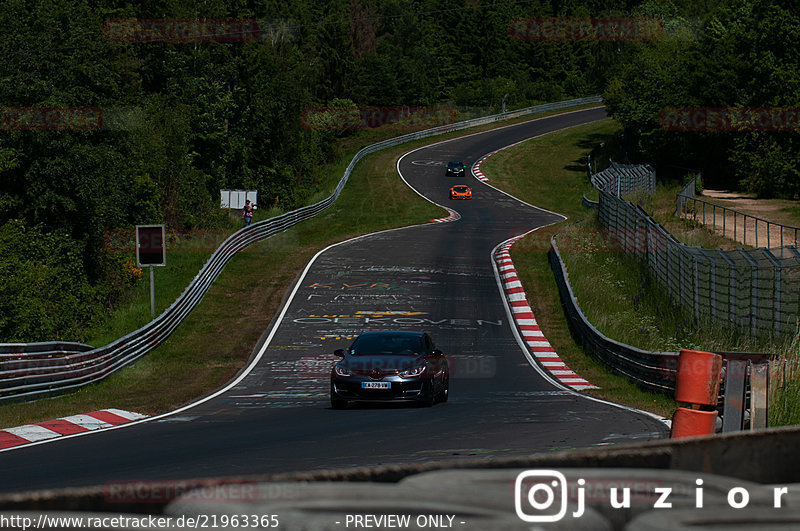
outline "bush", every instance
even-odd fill
[[[101,305],[95,290],[88,282],[83,271],[82,246],[62,232],[45,233],[40,226],[28,227],[21,220],[12,220],[0,226],[0,278],[5,279],[0,285],[0,342],[24,342],[58,340],[79,340],[82,328],[97,312]]]

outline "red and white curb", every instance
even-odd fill
[[[529,350],[539,364],[562,384],[575,390],[595,389],[599,388],[579,376],[567,366],[555,351],[540,329],[532,311],[527,301],[525,293],[510,256],[509,249],[521,236],[506,242],[499,247],[494,257],[508,302],[519,330]]]
[[[85,414],[75,415],[43,422],[0,430],[0,449],[7,448],[58,437],[102,429],[146,418],[146,415],[115,409],[105,409]]]
[[[484,161],[491,156],[498,152],[494,151],[486,155],[485,155],[480,159],[473,165],[471,170],[473,175],[480,181],[485,182],[489,180],[482,171],[481,166]]]
[[[531,139],[529,138],[500,148],[487,154],[482,157],[472,166],[471,171],[474,177],[483,182],[487,182],[489,180],[487,176],[483,173],[481,166],[485,160],[499,152],[518,145]]]
[[[449,213],[448,217],[443,218],[439,218],[430,220],[431,222],[436,223],[441,223],[455,221],[459,220],[462,217],[458,213],[448,208],[444,207]]]

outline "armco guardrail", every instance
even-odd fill
[[[581,310],[568,279],[567,273],[556,243],[556,235],[551,240],[549,259],[571,329],[588,352],[613,372],[624,376],[644,388],[670,394],[674,393],[678,356],[678,352],[655,352],[643,350],[614,341],[603,334],[592,325]]]
[[[54,341],[52,342],[24,343],[0,343],[0,361],[5,355],[34,354],[39,354],[45,356],[55,352],[60,354],[77,352],[83,352],[94,349],[89,345],[73,342],[64,342]]]
[[[368,146],[357,153],[351,161],[333,193],[327,198],[317,203],[252,225],[238,231],[225,240],[204,265],[189,285],[167,310],[143,327],[105,346],[93,349],[86,345],[49,342],[36,344],[29,352],[23,344],[3,344],[0,353],[0,400],[28,398],[58,393],[100,380],[148,353],[168,337],[199,302],[230,259],[238,252],[252,243],[268,238],[320,213],[333,204],[340,194],[357,162],[367,155],[385,148],[451,131],[455,131],[507,119],[602,102],[601,97],[590,97],[540,105],[525,109],[475,119],[408,134]]]
[[[647,351],[609,339],[592,325],[581,310],[569,280],[565,265],[556,245],[556,235],[551,240],[549,258],[570,328],[586,351],[614,373],[624,376],[641,387],[673,396],[675,392],[679,365],[679,353]],[[769,367],[771,355],[735,352],[714,352],[723,357],[725,378],[717,403],[721,415],[723,432],[741,431],[746,425],[751,429],[767,428]],[[750,422],[744,423],[746,412],[750,413]]]

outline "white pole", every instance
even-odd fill
[[[154,299],[154,266],[150,264],[150,299],[151,317],[153,317],[155,312]]]

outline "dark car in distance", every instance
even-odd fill
[[[432,339],[427,333],[408,331],[371,331],[360,334],[347,349],[338,349],[333,353],[342,359],[335,364],[332,370],[330,395],[332,408],[344,409],[350,401],[371,402],[402,401],[419,403],[428,406],[447,401],[449,392],[449,367],[447,359],[441,350],[437,349]]]
[[[446,167],[446,176],[450,176],[461,177],[465,176],[465,172],[466,168],[463,162],[459,161],[449,161]]]

